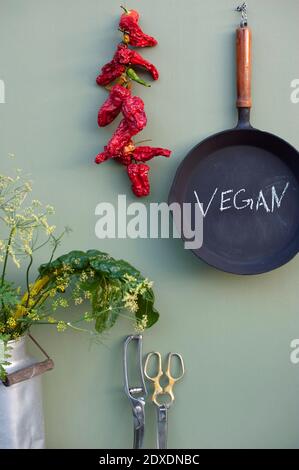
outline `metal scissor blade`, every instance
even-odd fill
[[[163,405],[157,407],[157,448],[160,449],[167,449],[167,443],[168,423],[168,410],[167,406]]]
[[[144,425],[139,426],[141,427],[134,427],[134,437],[133,448],[136,449],[140,449],[143,447],[144,433]]]
[[[133,448],[136,449],[141,449],[143,445],[144,436],[145,422],[145,413],[144,415],[145,400],[142,398],[138,399],[140,400],[135,400],[135,403],[133,408],[134,428],[134,435]]]

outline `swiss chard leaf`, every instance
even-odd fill
[[[149,328],[155,324],[158,320],[159,318],[159,314],[157,310],[155,309],[154,304],[155,299],[154,297],[154,293],[152,289],[148,289],[146,292],[138,297],[138,310],[136,313],[136,319],[140,321],[141,321],[144,316],[147,318],[147,323],[146,327]]]
[[[92,316],[95,320],[95,325],[96,331],[100,333],[112,327],[120,314],[124,307],[123,296],[126,289],[129,276],[133,278],[137,284],[145,280],[139,271],[127,262],[123,260],[116,260],[108,254],[97,250],[90,250],[86,252],[80,251],[73,251],[58,258],[50,263],[40,266],[39,271],[41,276],[48,275],[52,279],[55,271],[67,266],[71,267],[73,271],[73,278],[79,276],[81,272],[88,269],[92,269],[95,274],[94,278],[80,282],[81,288],[89,291],[91,298]],[[154,294],[152,288],[146,288],[138,296],[137,300],[138,310],[135,315],[137,321],[142,320],[146,317],[146,327],[148,328],[158,321],[159,315],[154,306]]]

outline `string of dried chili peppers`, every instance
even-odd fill
[[[95,162],[99,164],[109,159],[114,159],[125,167],[131,183],[133,193],[138,197],[145,197],[150,193],[149,172],[150,168],[145,162],[157,156],[170,157],[171,150],[158,147],[142,146],[137,146],[131,138],[143,130],[147,123],[147,117],[144,110],[144,103],[140,97],[131,95],[132,80],[147,87],[151,86],[136,73],[135,67],[141,68],[149,73],[155,81],[159,78],[159,73],[155,66],[145,59],[129,46],[142,48],[155,46],[157,43],[156,39],[144,33],[139,24],[140,14],[135,10],[129,10],[123,7],[124,12],[120,17],[119,29],[123,34],[123,40],[118,46],[111,61],[103,66],[96,80],[97,84],[106,87],[109,91],[109,96],[98,111],[98,127],[104,127],[108,125],[121,113],[123,117],[114,133],[102,152],[97,155]]]

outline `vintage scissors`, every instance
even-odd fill
[[[124,362],[124,389],[126,394],[130,401],[133,413],[134,431],[134,438],[133,449],[139,449],[143,446],[145,422],[145,413],[144,411],[147,392],[144,379],[142,361],[142,335],[131,335],[126,338],[124,342],[124,354],[123,358]],[[133,342],[137,342],[137,373],[140,383],[132,387],[129,385],[128,366],[129,361],[128,354],[128,345]]]
[[[183,357],[177,353],[169,353],[168,357],[167,368],[165,374],[168,380],[167,386],[162,387],[160,382],[163,375],[161,354],[158,352],[152,352],[147,355],[144,368],[144,373],[147,379],[154,383],[154,391],[151,399],[157,408],[157,449],[167,449],[168,417],[168,409],[174,403],[173,385],[177,382],[184,376],[185,371]],[[178,358],[181,373],[178,377],[173,377],[171,371],[173,358]],[[157,360],[157,375],[153,376],[149,373],[149,363],[154,356]],[[164,402],[165,398],[168,401]]]

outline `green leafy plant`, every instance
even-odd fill
[[[54,325],[61,332],[68,328],[80,331],[87,331],[91,334],[98,335],[111,328],[121,314],[133,320],[136,331],[141,331],[152,326],[160,316],[154,306],[154,294],[151,282],[142,276],[140,272],[124,260],[117,260],[108,255],[97,250],[81,251],[74,251],[54,259],[55,253],[65,234],[69,232],[68,228],[58,235],[55,234],[56,228],[48,222],[48,217],[54,214],[54,207],[42,205],[38,200],[31,200],[28,205],[28,197],[32,191],[31,184],[18,172],[15,178],[0,174],[0,218],[3,236],[0,242],[0,265],[2,269],[0,276],[0,340],[6,344],[10,340],[19,338],[35,324]],[[89,308],[84,314],[74,321],[67,321],[62,318],[62,309],[82,304],[88,302]],[[25,289],[14,285],[7,277],[7,268],[10,260],[18,270],[24,267],[24,278]],[[31,282],[34,257],[37,251],[45,248],[48,245],[50,249],[48,261],[40,267],[34,281]],[[4,376],[7,363],[7,353],[0,356],[0,377]],[[84,323],[92,323],[94,328],[84,327]]]

